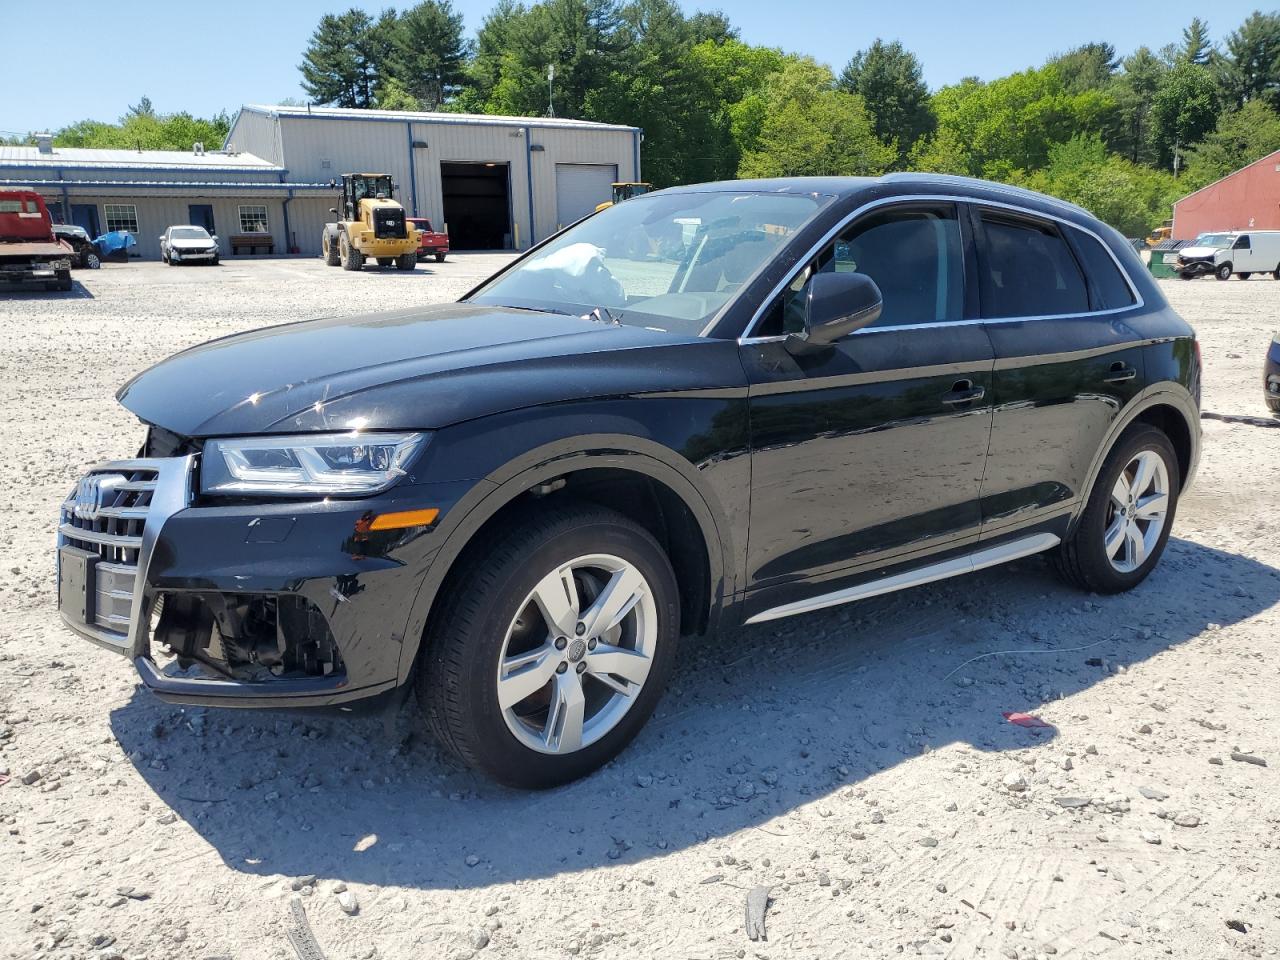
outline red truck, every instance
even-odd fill
[[[449,251],[449,241],[448,234],[434,231],[429,218],[406,218],[408,223],[420,233],[420,239],[417,256],[419,262],[433,256],[437,262],[444,262]]]
[[[49,212],[41,196],[30,190],[0,190],[0,283],[40,283],[48,289],[68,291],[72,289],[71,266],[73,252],[70,246],[55,237]]]

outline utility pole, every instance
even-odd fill
[[[551,118],[555,117],[553,100],[554,94],[553,87],[553,83],[555,75],[555,69],[554,64],[550,64],[548,68],[548,86],[549,100],[547,116]]]

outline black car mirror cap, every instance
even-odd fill
[[[881,292],[873,279],[865,274],[853,272],[815,273],[806,284],[805,303],[805,333],[789,335],[784,343],[788,351],[797,354],[813,353],[830,347],[836,342],[858,330],[875,322],[882,312],[883,300]]]

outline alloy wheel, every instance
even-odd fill
[[[1120,473],[1113,487],[1107,512],[1104,539],[1105,550],[1113,568],[1122,573],[1130,573],[1141,567],[1158,543],[1165,524],[1170,501],[1170,488],[1168,470],[1162,457],[1154,450],[1142,450],[1135,455]]]
[[[593,744],[616,727],[635,702],[650,672],[658,638],[657,606],[650,586],[636,565],[611,554],[595,554],[578,557],[548,572],[526,597],[508,628],[500,654],[496,678],[498,702],[509,731],[524,745],[543,754],[568,754]]]

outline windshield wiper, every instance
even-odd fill
[[[607,306],[597,306],[587,313],[581,316],[584,319],[591,319],[602,323],[606,323],[614,325],[621,325],[620,317],[612,313]]]

